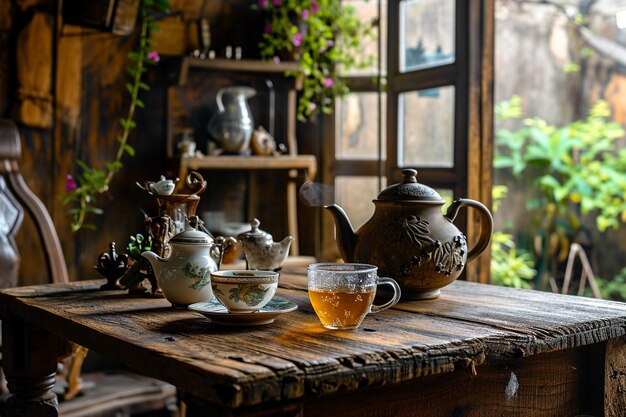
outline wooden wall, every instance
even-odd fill
[[[21,169],[28,184],[48,207],[59,233],[71,278],[77,280],[98,277],[93,268],[98,254],[106,250],[109,242],[115,241],[119,247],[125,247],[131,234],[143,232],[143,212],[156,215],[156,204],[135,185],[136,181],[155,180],[173,166],[166,156],[166,88],[169,82],[163,64],[149,71],[146,78],[152,89],[141,97],[147,107],[136,114],[137,127],[129,141],[136,151],[136,157],[123,157],[124,169],[116,176],[107,194],[99,197],[97,205],[104,210],[104,215],[91,218],[98,231],[82,230],[75,234],[70,231],[69,220],[59,198],[65,191],[66,176],[77,172],[76,160],[81,159],[96,168],[113,159],[119,125],[117,121],[127,111],[126,78],[126,55],[136,44],[136,35],[118,36],[76,26],[64,25],[58,20],[55,1],[36,2],[0,0],[0,116],[16,119],[18,75],[39,79],[34,73],[49,75],[52,115],[50,127],[18,122],[23,139],[23,157]],[[244,0],[171,1],[173,9],[181,11],[182,18],[191,21],[200,17],[208,17],[212,30],[212,46],[220,55],[227,44],[244,46],[244,56],[251,57],[255,54],[256,35],[252,29],[258,18]],[[27,284],[47,281],[32,224],[27,219],[17,240],[23,257],[21,269],[22,282]],[[18,65],[19,37],[37,15],[45,23],[38,26],[39,42],[49,42],[51,61],[32,65]],[[314,255],[316,235],[313,209],[300,207],[303,211],[300,218],[301,254]],[[261,208],[264,217],[263,228],[279,239],[286,235],[281,204],[270,201]],[[314,152],[318,147],[318,125],[298,126],[302,153]],[[212,199],[221,191],[213,186],[217,184],[230,189],[237,188],[242,180],[232,174],[204,175],[212,185],[209,190]],[[270,174],[259,176],[264,195],[280,195],[282,179]],[[32,63],[39,59],[36,50],[23,50]]]

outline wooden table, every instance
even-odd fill
[[[0,292],[0,309],[3,320],[3,362],[14,397],[14,415],[55,415],[49,388],[53,382],[57,351],[62,350],[64,338],[120,360],[141,373],[173,383],[181,390],[189,415],[224,416],[458,416],[533,416],[626,416],[626,304],[457,281],[444,289],[437,300],[400,302],[395,309],[368,316],[357,331],[330,331],[321,327],[308,301],[304,276],[283,271],[279,296],[297,303],[300,309],[278,317],[273,325],[239,328],[217,326],[196,312],[171,308],[165,299],[134,298],[121,291],[97,291],[102,281],[77,282],[67,285],[49,285],[17,288]]]

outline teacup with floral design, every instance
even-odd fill
[[[275,294],[278,286],[279,272],[259,270],[223,270],[211,272],[211,284],[213,292],[218,301],[230,312],[248,312],[252,313],[258,311],[266,305],[272,298]]]

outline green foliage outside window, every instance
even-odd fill
[[[533,279],[535,278],[537,272],[534,268],[534,259],[532,255],[526,251],[518,248],[516,242],[511,234],[500,231],[494,231],[492,238],[491,249],[491,283],[498,285],[520,288],[531,288]],[[493,199],[493,211],[496,212],[502,199],[506,197],[507,187],[500,185],[495,185],[492,191]]]
[[[496,133],[494,168],[511,172],[515,177],[529,186],[526,208],[531,218],[531,227],[527,241],[532,243],[538,259],[539,274],[544,278],[555,270],[549,271],[550,261],[564,261],[567,257],[570,245],[584,228],[584,219],[592,219],[597,231],[603,232],[610,228],[617,229],[626,219],[626,150],[617,148],[615,141],[624,137],[624,129],[617,123],[610,121],[610,110],[606,102],[598,101],[592,107],[587,118],[558,127],[550,124],[538,117],[525,119],[523,127],[515,131],[499,128]],[[520,119],[522,114],[520,97],[514,97],[495,106],[495,115],[498,120]]]

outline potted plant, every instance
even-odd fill
[[[327,114],[332,113],[335,99],[349,93],[347,85],[339,76],[339,70],[345,72],[353,68],[363,68],[371,62],[372,57],[362,57],[362,40],[373,35],[374,22],[366,24],[359,19],[353,6],[344,4],[339,0],[259,0],[254,7],[262,12],[265,16],[264,32],[259,45],[262,59],[278,63],[285,60],[299,61],[301,71],[288,71],[285,75],[295,77],[303,75],[303,87],[298,103],[297,116],[300,121],[305,121],[311,116],[320,112]]]

